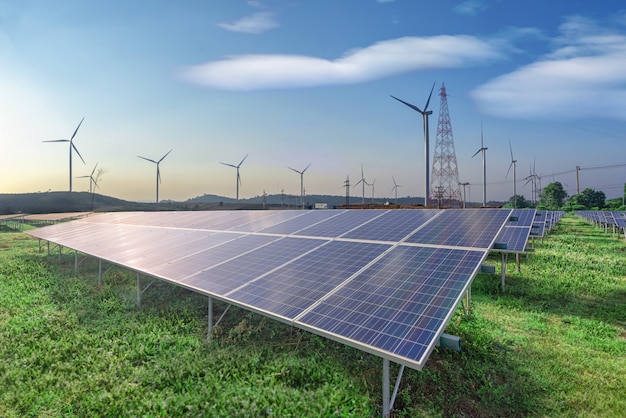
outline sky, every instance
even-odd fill
[[[487,170],[487,200],[508,200],[514,190],[511,150],[515,161],[516,194],[532,198],[532,189],[526,178],[534,171],[543,186],[559,180],[571,196],[576,193],[576,166],[580,191],[588,187],[605,192],[607,198],[621,197],[626,175],[626,7],[612,0],[530,0],[522,2],[499,0],[436,1],[394,0],[257,0],[166,1],[0,0],[0,193],[69,191],[69,142],[43,142],[71,138],[83,118],[72,142],[80,154],[73,153],[73,191],[88,191],[91,171],[101,168],[98,193],[134,201],[155,200],[156,165],[139,157],[160,161],[159,199],[185,200],[205,194],[236,197],[236,169],[224,164],[240,165],[239,198],[281,193],[299,195],[301,175],[288,168],[303,171],[305,194],[346,195],[345,180],[349,178],[351,196],[362,196],[361,171],[368,184],[365,197],[392,197],[395,179],[399,197],[425,195],[424,135],[421,114],[390,97],[395,96],[424,110],[430,91],[430,168],[435,155],[442,84],[446,89],[459,181],[469,183],[467,200],[482,201],[482,154],[474,155],[484,140]]]

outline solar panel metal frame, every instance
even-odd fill
[[[487,247],[468,247],[427,243],[412,243],[408,239],[446,211],[431,214],[403,233],[404,238],[396,242],[353,239],[349,232],[341,233],[346,237],[306,237],[306,229],[318,223],[322,223],[350,211],[342,210],[330,210],[318,215],[319,211],[298,211],[285,216],[274,213],[260,215],[213,212],[203,221],[191,215],[181,215],[155,214],[144,217],[140,214],[95,215],[85,219],[29,231],[31,235],[134,270],[259,313],[313,332],[418,370],[423,367],[448,322],[480,268],[508,216],[498,215],[502,220],[495,228]],[[324,331],[306,322],[306,315],[363,274],[371,272],[371,268],[385,262],[389,254],[398,249],[409,251],[453,251],[462,254],[477,254],[464,278],[463,287],[456,290],[452,306],[432,306],[443,317],[428,342],[427,346],[418,359],[405,357],[393,351]],[[233,251],[202,268],[208,270],[244,259],[247,255],[287,238],[319,241],[319,246],[312,245],[313,249],[243,284],[240,289],[291,266],[296,266],[298,261],[315,256],[315,251],[333,243],[357,246],[382,245],[378,255],[373,253],[370,260],[349,270],[318,299],[306,306],[294,317],[253,305],[238,297],[237,290],[232,290],[227,293],[207,291],[184,281],[191,275],[172,276],[151,267],[142,266],[140,261],[149,259],[155,248],[162,244],[165,236],[179,236],[183,234],[193,235],[198,242],[210,243],[212,238],[219,239],[212,248],[223,249],[239,240],[243,243],[249,238],[258,237],[260,245],[237,249],[235,244]],[[106,229],[112,229],[126,247],[151,237],[151,243],[144,248],[135,252],[114,246],[101,244],[106,238]],[[169,215],[177,219],[194,219],[206,229],[185,228],[182,221],[175,227],[163,226]],[[378,210],[377,216],[366,216],[369,220],[349,231],[355,231],[374,220],[383,220],[385,215],[399,211]],[[276,225],[259,229],[243,227],[262,219]],[[434,265],[429,268],[438,276],[449,274],[443,271],[439,265]],[[416,269],[409,278],[421,281]],[[256,232],[242,232],[247,229],[256,229]],[[458,210],[458,216],[464,216],[464,211]],[[107,256],[107,251],[114,252],[113,256]],[[281,229],[290,233],[277,233]],[[198,253],[205,251],[199,248]]]

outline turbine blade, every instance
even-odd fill
[[[481,148],[477,151],[476,152],[474,155],[472,155],[471,159],[472,158],[482,151],[484,149],[482,148]]]
[[[310,167],[312,163],[309,163],[303,171],[302,169],[302,173],[300,174],[302,174]]]
[[[416,106],[411,104],[391,95],[391,97],[402,103],[416,111],[420,113],[420,114],[424,114],[426,112],[424,112],[419,108]]]
[[[428,106],[431,99],[431,98],[435,85],[436,82],[434,82],[429,95],[428,99],[424,108],[424,112],[426,112],[428,110]]]
[[[299,174],[301,174],[301,172],[293,168],[289,167],[288,167],[289,169]]]
[[[147,161],[152,162],[156,164],[157,164],[157,161],[155,161],[151,159],[145,157],[139,156],[138,157]]]
[[[237,166],[238,167],[240,167],[246,159],[247,158],[249,154],[246,154],[246,155],[240,162]]]
[[[96,162],[96,165],[95,165],[93,170],[92,171],[91,176],[93,176],[93,174],[94,174],[98,164]]]
[[[514,159],[512,149],[511,142],[509,138],[509,145],[510,149],[511,161],[515,160]]]
[[[173,149],[169,149],[171,150],[169,151],[158,161],[159,163],[169,155]]]
[[[237,180],[240,186],[242,184],[241,177],[239,171],[237,171]]]
[[[79,123],[73,134],[70,139],[70,143],[71,142],[77,133],[84,119],[84,116]]]
[[[513,167],[513,162],[512,161],[510,165],[509,166],[509,167],[507,171],[507,173],[505,177],[506,178],[507,178],[511,168],[512,165]]]
[[[157,180],[159,183],[159,184],[161,183],[160,168],[158,164],[157,165]]]
[[[51,140],[41,141],[44,142],[69,142],[69,140],[67,139],[60,139],[58,140]]]
[[[238,167],[232,164],[221,162],[219,163],[221,164],[235,168],[236,168]]]
[[[73,142],[70,141],[71,146],[78,155],[84,164],[86,164],[83,158],[76,147]]]

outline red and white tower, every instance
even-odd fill
[[[439,94],[441,99],[440,106],[437,129],[435,149],[433,160],[430,193],[431,198],[433,202],[439,202],[439,206],[444,207],[461,207],[463,202],[459,184],[459,177],[452,130],[447,101],[447,93],[443,82]]]

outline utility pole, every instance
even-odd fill
[[[344,180],[344,185],[346,188],[346,205],[348,208],[349,204],[349,193],[350,187],[349,174],[346,178],[345,182]]]
[[[576,166],[576,194],[578,194],[580,193],[579,188],[579,176],[580,166]]]

